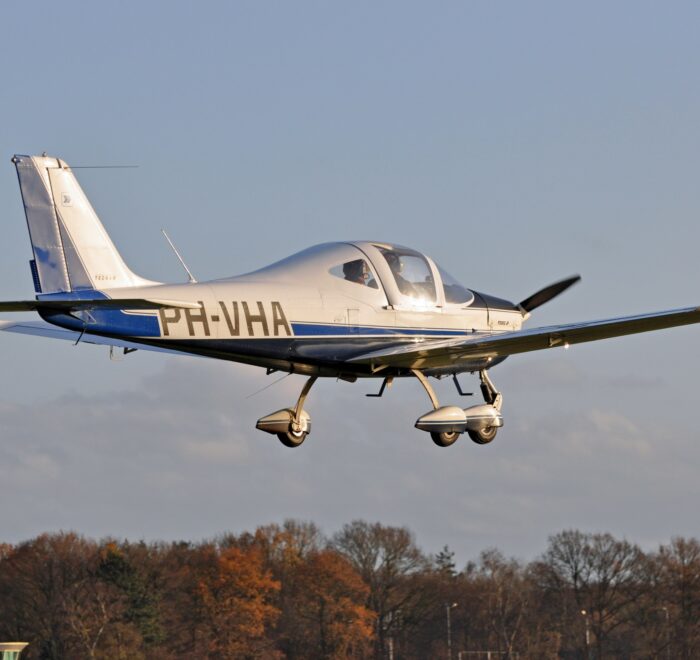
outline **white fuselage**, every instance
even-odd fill
[[[401,294],[383,260],[371,251],[372,244],[340,243],[317,246],[251,274],[210,282],[111,289],[105,292],[112,299],[142,297],[148,299],[165,299],[196,303],[200,309],[177,308],[139,311],[99,311],[83,312],[80,319],[56,314],[46,319],[64,327],[84,330],[88,333],[114,337],[283,370],[328,375],[373,375],[366,367],[349,367],[347,361],[359,353],[386,346],[483,333],[498,333],[520,329],[524,315],[511,303],[474,293],[468,303],[453,304],[446,300],[440,270],[429,260],[436,295],[433,301],[420,300]],[[334,269],[358,255],[366,255],[377,283],[374,288],[341,278]],[[482,368],[480,361],[452,370],[462,371]]]

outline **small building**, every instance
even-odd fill
[[[0,642],[0,660],[18,660],[23,649],[27,646],[28,642],[6,642],[4,643]]]

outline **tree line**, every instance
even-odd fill
[[[555,658],[700,658],[700,544],[696,539],[676,538],[652,552],[643,552],[637,545],[610,535],[568,530],[549,537],[544,553],[526,564],[491,548],[459,570],[448,547],[433,556],[422,552],[409,529],[354,520],[328,539],[312,522],[289,521],[236,535],[230,533],[206,542],[153,543],[87,539],[74,533],[44,534],[16,545],[0,544],[0,641],[18,640],[31,642],[23,657],[51,660],[65,658],[154,659],[184,657],[223,658],[359,658],[394,659],[451,658],[455,660]]]

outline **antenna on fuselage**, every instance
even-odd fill
[[[196,279],[186,264],[184,260],[164,229],[160,229],[162,233],[186,272],[188,277],[188,283],[197,283]]]

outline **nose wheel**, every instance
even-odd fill
[[[498,428],[494,426],[490,426],[480,430],[468,430],[467,432],[471,440],[475,443],[481,445],[490,443],[496,436]]]

